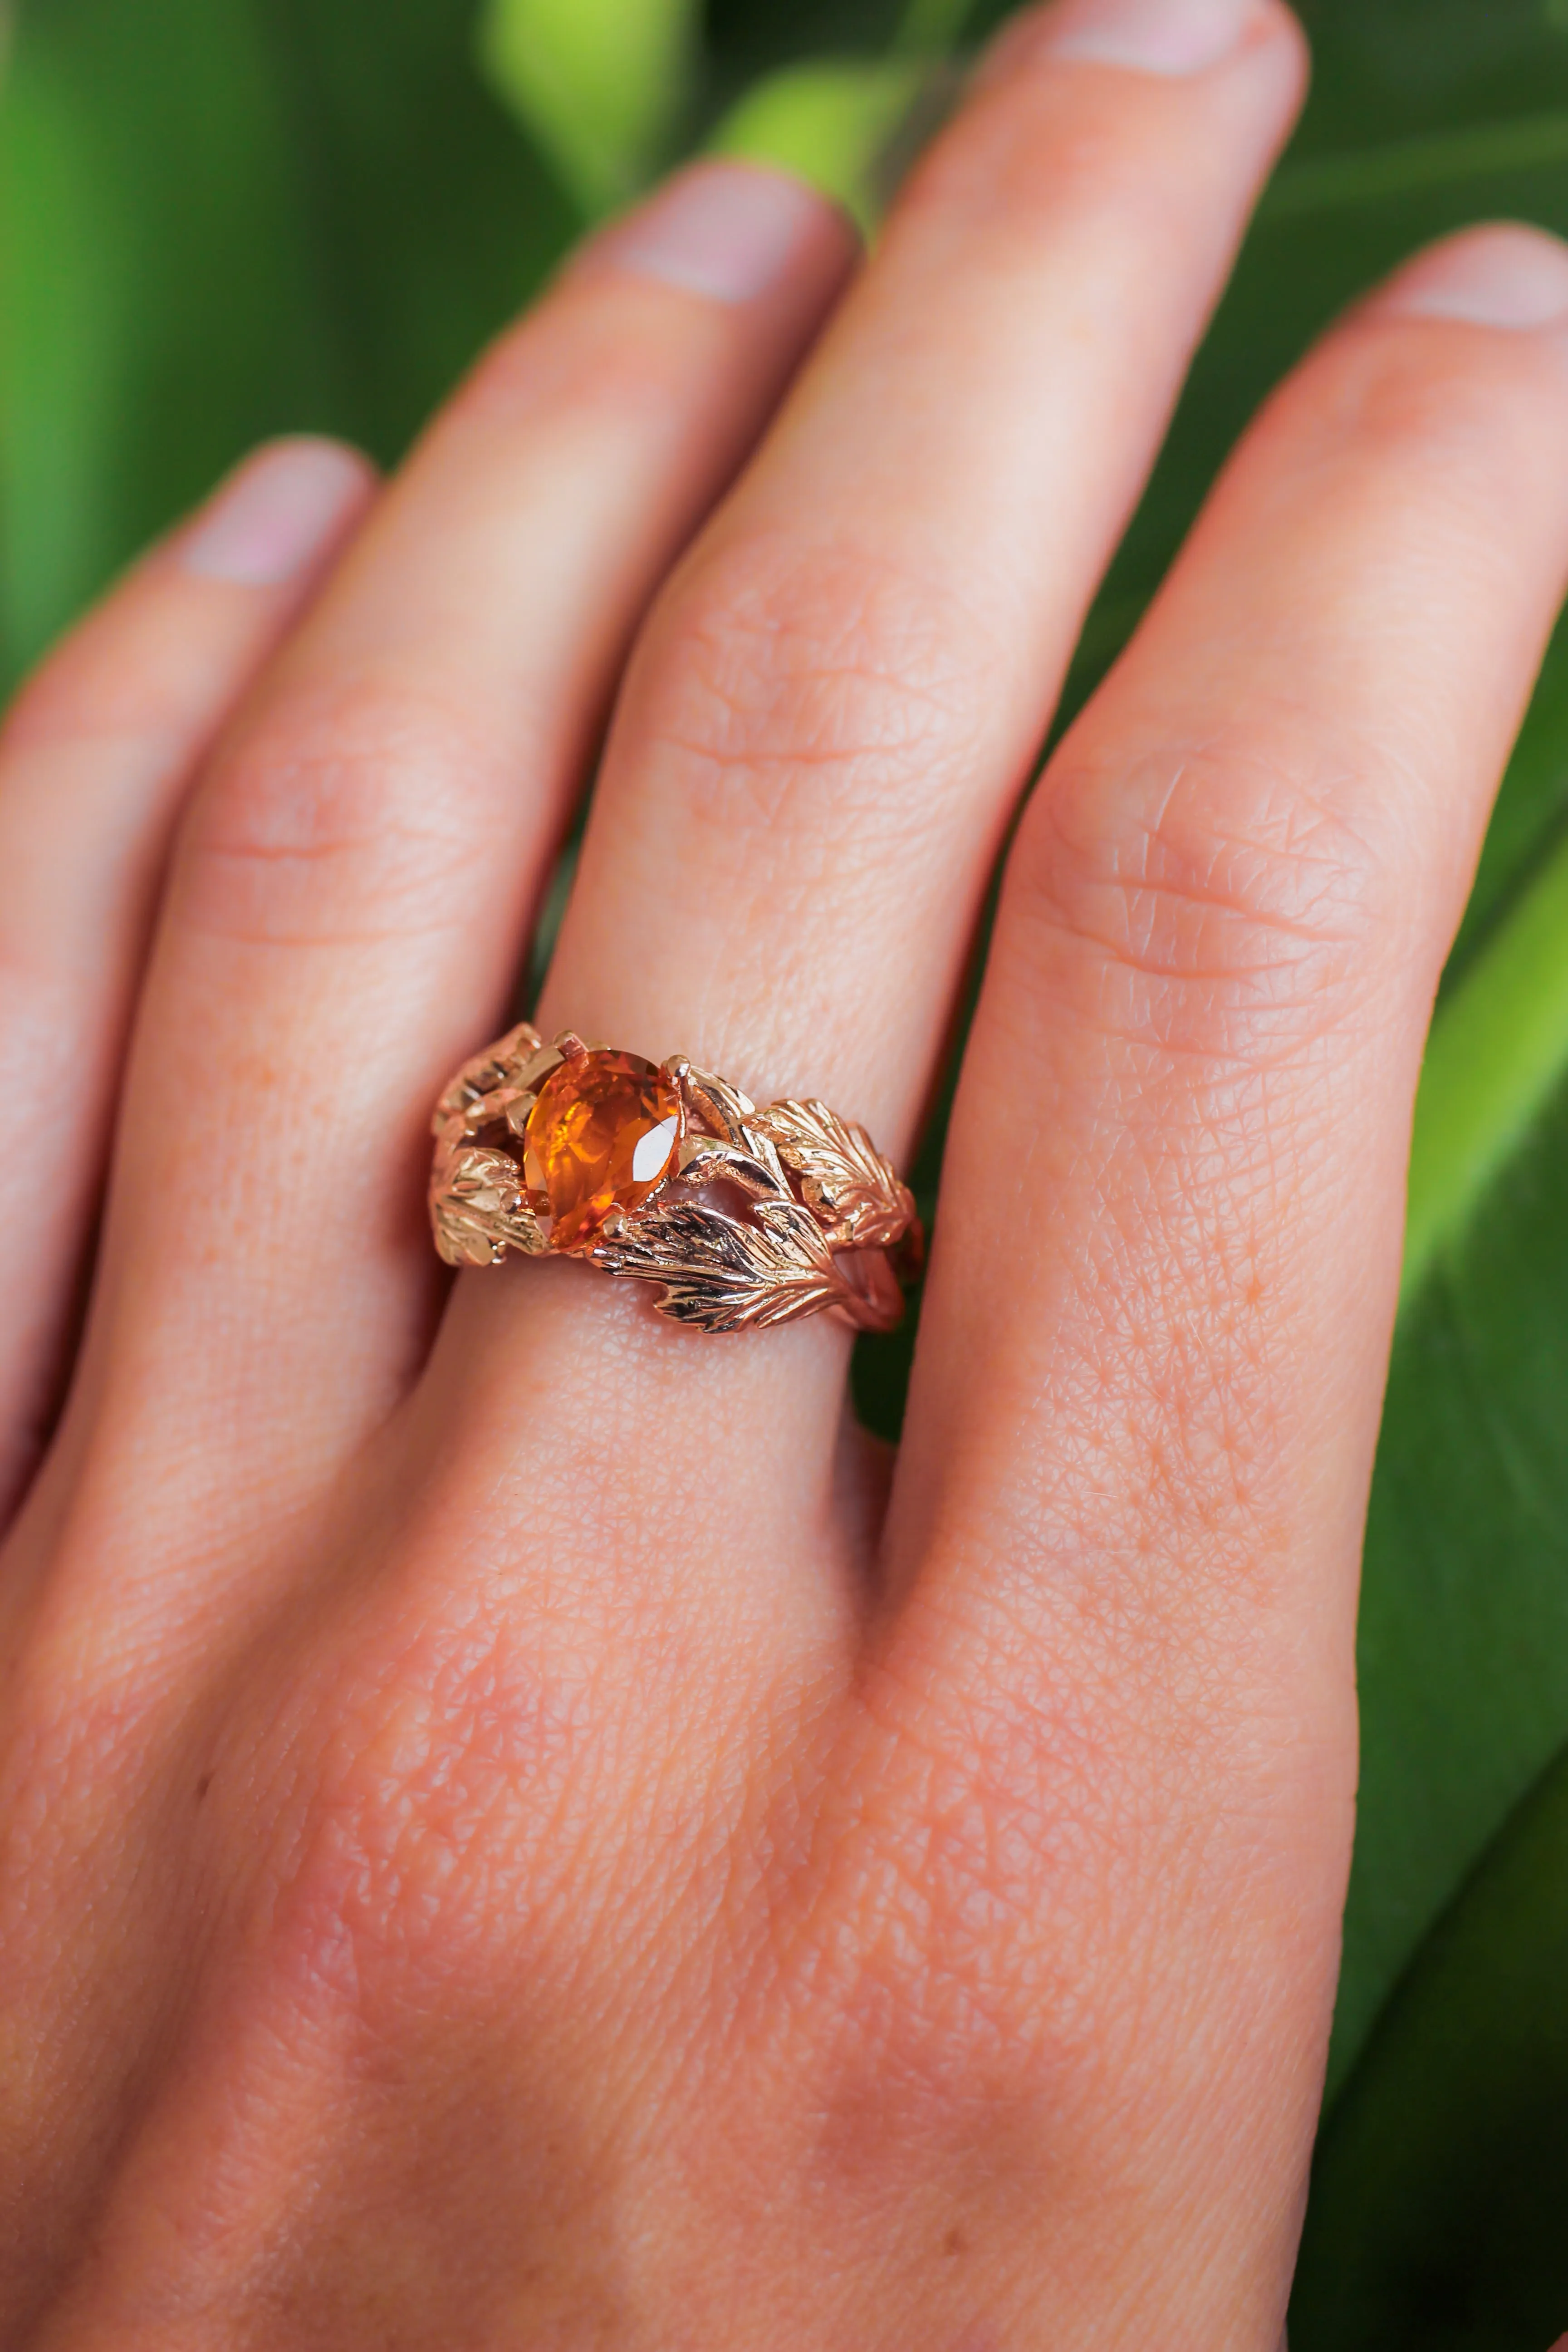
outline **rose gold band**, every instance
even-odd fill
[[[898,1271],[917,1272],[922,1240],[912,1195],[863,1133],[817,1101],[782,1101],[759,1109],[742,1093],[677,1055],[658,1066],[564,1033],[550,1047],[524,1023],[466,1065],[443,1092],[433,1120],[437,1144],[428,1200],[437,1251],[449,1265],[495,1265],[510,1249],[579,1256],[605,1271],[659,1283],[661,1314],[711,1333],[775,1324],[826,1310],[859,1329],[885,1331],[898,1324],[904,1305]]]

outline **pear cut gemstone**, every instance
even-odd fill
[[[551,1220],[548,1236],[551,1248],[567,1252],[591,1245],[612,1209],[634,1210],[648,1198],[668,1172],[679,1145],[683,1124],[679,1090],[666,1074],[640,1056],[605,1049],[562,1063],[542,1087],[524,1129],[524,1178],[535,1213]]]

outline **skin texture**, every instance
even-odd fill
[[[1568,255],[1530,231],[1484,229],[1426,257],[1328,338],[1255,425],[1131,650],[1057,752],[1020,820],[960,1089],[904,1444],[895,1465],[846,1422],[844,1339],[820,1323],[715,1342],[659,1323],[642,1291],[558,1263],[442,1277],[421,1218],[428,1106],[453,1066],[502,1025],[522,945],[614,702],[582,859],[539,1018],[659,1056],[680,1048],[761,1096],[823,1094],[905,1156],[937,1066],[987,877],[1028,777],[1078,629],[1302,84],[1294,23],[1268,0],[1195,71],[1095,56],[1082,5],[1016,33],[920,167],[855,284],[846,230],[800,192],[777,268],[748,294],[649,260],[648,223],[609,232],[491,354],[383,492],[350,465],[288,578],[217,576],[196,526],[147,560],[23,694],[0,750],[0,1055],[24,1121],[50,1118],[52,1181],[13,1156],[0,1381],[16,1509],[0,1572],[0,2342],[36,2352],[589,2352],[1278,2351],[1328,2033],[1355,1779],[1352,1643],[1357,1552],[1395,1287],[1409,1109],[1434,985],[1568,563]],[[72,1319],[109,1160],[85,1334]],[[59,1117],[59,1071],[77,1068],[90,1115]]]

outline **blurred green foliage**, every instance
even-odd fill
[[[629,199],[671,151],[697,78],[700,26],[696,0],[490,0],[479,17],[479,58],[494,88],[520,116],[587,215],[598,213]]]
[[[994,24],[993,0],[20,0],[0,90],[0,670],[11,678],[116,567],[258,437],[279,429],[332,429],[392,461],[471,354],[535,287],[574,233],[682,151],[707,144],[787,162],[870,215],[887,171],[942,89],[946,52]],[[1568,631],[1555,643],[1503,793],[1439,1005],[1417,1118],[1409,1258],[1369,1523],[1362,1635],[1363,1784],[1331,2076],[1292,2326],[1294,2352],[1542,2352],[1568,2315]],[[1135,624],[1224,455],[1257,404],[1330,316],[1419,242],[1472,218],[1511,214],[1568,232],[1568,8],[1563,0],[1304,0],[1317,62],[1313,97],[1195,367],[1163,457],[1085,631],[1067,707],[1081,703]],[[908,1339],[863,1349],[857,1388],[869,1418],[896,1427]],[[941,1133],[920,1171],[930,1202]]]
[[[1564,2315],[1563,2186],[1568,2168],[1568,1762],[1561,1759],[1488,1853],[1460,1900],[1432,1932],[1324,2129],[1292,2320],[1291,2342],[1347,2352],[1391,2352],[1414,2345],[1431,2352],[1505,2352],[1555,2344]]]

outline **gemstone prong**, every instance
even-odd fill
[[[578,1064],[586,1057],[589,1049],[586,1044],[576,1032],[567,1029],[558,1034],[553,1041],[554,1049],[569,1063]]]

